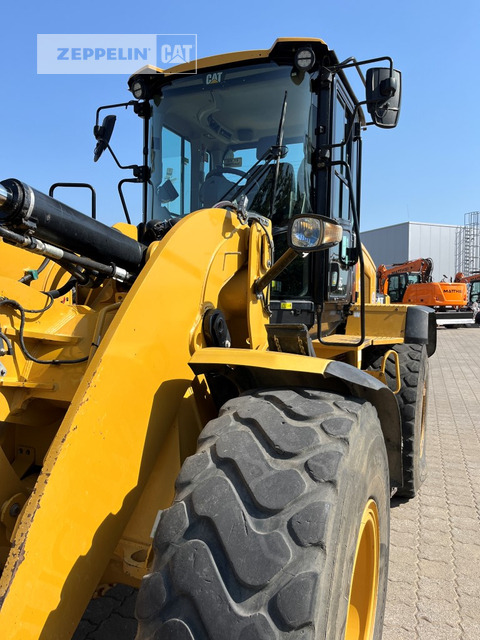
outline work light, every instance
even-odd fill
[[[288,238],[289,246],[296,251],[307,252],[328,248],[337,244],[342,241],[342,228],[341,226],[322,216],[311,215],[294,217],[290,223]]]
[[[308,71],[312,69],[315,63],[315,55],[312,49],[308,47],[304,47],[297,50],[294,61],[295,65],[299,71]]]

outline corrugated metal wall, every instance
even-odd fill
[[[445,276],[449,279],[455,277],[455,247],[457,227],[452,225],[441,225],[412,222],[407,222],[361,233],[362,241],[371,255],[376,265],[398,263],[417,258],[432,258],[434,264],[433,279],[439,281]]]

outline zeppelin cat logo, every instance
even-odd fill
[[[206,75],[206,84],[208,85],[220,83],[222,81],[222,77],[223,73],[221,72],[213,72],[215,73],[210,73]]]

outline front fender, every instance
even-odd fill
[[[369,374],[346,363],[307,356],[269,351],[256,351],[244,349],[211,348],[199,349],[192,357],[189,364],[196,375],[205,374],[213,398],[218,408],[229,399],[251,389],[265,388],[294,387],[314,388],[345,393],[367,400],[376,408],[384,436],[389,462],[391,486],[402,486],[402,438],[400,414],[395,396],[387,386]]]

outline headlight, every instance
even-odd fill
[[[342,227],[324,216],[310,215],[298,216],[292,219],[289,224],[288,241],[290,247],[296,251],[301,252],[307,252],[323,250],[333,246],[341,242],[343,233]]]
[[[148,87],[143,78],[137,77],[132,83],[130,87],[131,92],[135,98],[135,99],[139,100],[147,98],[148,91]]]

